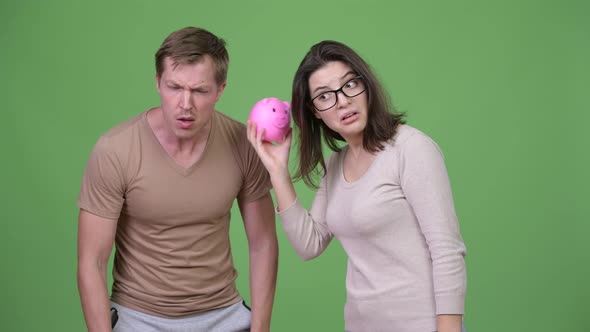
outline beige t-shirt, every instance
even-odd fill
[[[236,197],[244,202],[257,200],[269,192],[270,184],[268,174],[247,139],[244,125],[218,112],[213,114],[211,131],[202,158],[187,170],[174,162],[160,145],[147,121],[146,111],[109,131],[98,140],[90,157],[83,178],[78,204],[80,208],[98,216],[118,221],[115,243],[116,249],[113,276],[112,301],[139,311],[164,317],[179,317],[194,314],[229,305],[241,300],[234,283],[238,273],[234,269],[231,253],[229,235],[230,210]]]

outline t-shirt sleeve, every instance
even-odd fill
[[[437,314],[462,314],[464,309],[464,301],[466,286],[466,274],[464,258],[466,251],[460,232],[452,195],[451,188],[443,156],[437,144],[424,134],[414,134],[406,140],[401,151],[400,166],[402,187],[407,199],[415,213],[431,254],[433,269],[433,280]]]
[[[101,217],[114,220],[118,219],[124,202],[125,187],[122,169],[119,158],[109,143],[109,139],[103,136],[97,142],[89,158],[82,180],[81,189],[77,203],[79,208]]]
[[[244,202],[248,202],[257,200],[269,192],[271,186],[270,177],[262,162],[254,149],[248,141],[244,134],[243,140],[240,143],[242,163],[244,172],[244,179],[242,187],[238,195],[238,199]]]

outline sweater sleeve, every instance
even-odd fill
[[[325,176],[321,182],[313,202],[310,211],[307,211],[297,199],[292,205],[278,214],[285,232],[290,242],[300,257],[304,260],[310,260],[320,255],[328,245],[333,237],[333,235],[328,228],[325,220],[327,199],[326,178]]]
[[[431,255],[433,270],[433,278],[436,307],[436,314],[463,314],[466,288],[466,271],[464,258],[466,251],[460,232],[449,181],[443,155],[436,143],[424,134],[416,133],[408,138],[401,148],[400,165],[402,189],[417,218]]]

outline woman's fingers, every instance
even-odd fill
[[[261,139],[264,129],[263,127],[260,131],[259,133],[257,130],[257,126],[255,122],[248,120],[247,123],[247,137],[251,144],[252,144],[256,151],[260,153],[261,143]]]
[[[256,143],[259,149],[260,148],[263,146],[262,138],[264,134],[264,128],[261,128],[256,134]]]
[[[283,140],[283,144],[291,145],[292,135],[292,128],[289,128],[287,134],[285,135],[285,139]]]
[[[257,130],[257,125],[255,122],[248,120],[247,123],[247,137],[258,153],[261,154],[263,146],[262,139],[264,132],[264,127],[263,129],[262,127],[260,131]]]
[[[270,171],[275,169],[284,163],[283,159],[285,159],[284,152],[286,149],[287,159],[288,161],[288,153],[291,142],[291,132],[289,131],[285,137],[286,137],[282,144],[276,146],[271,143],[263,141],[265,129],[261,128],[258,132],[256,123],[252,121],[247,121],[247,137],[265,166]]]
[[[247,138],[250,143],[255,147],[256,147],[254,143],[255,143],[256,125],[257,124],[252,121],[248,120],[247,123]]]

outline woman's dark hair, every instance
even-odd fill
[[[315,117],[309,89],[309,77],[316,71],[330,62],[338,61],[349,65],[356,74],[361,76],[366,87],[368,111],[368,120],[363,136],[363,146],[367,151],[376,152],[383,150],[383,143],[393,138],[396,133],[398,125],[404,123],[403,114],[397,113],[391,104],[389,96],[384,90],[381,84],[367,63],[351,48],[339,42],[327,40],[313,45],[300,64],[295,74],[292,91],[292,113],[293,119],[299,131],[299,167],[294,176],[296,180],[302,179],[310,188],[318,188],[317,175],[326,175],[326,165],[322,150],[321,136],[332,151],[341,151],[337,141],[344,141],[342,136],[328,127],[322,120]],[[318,164],[322,166],[318,169]]]

